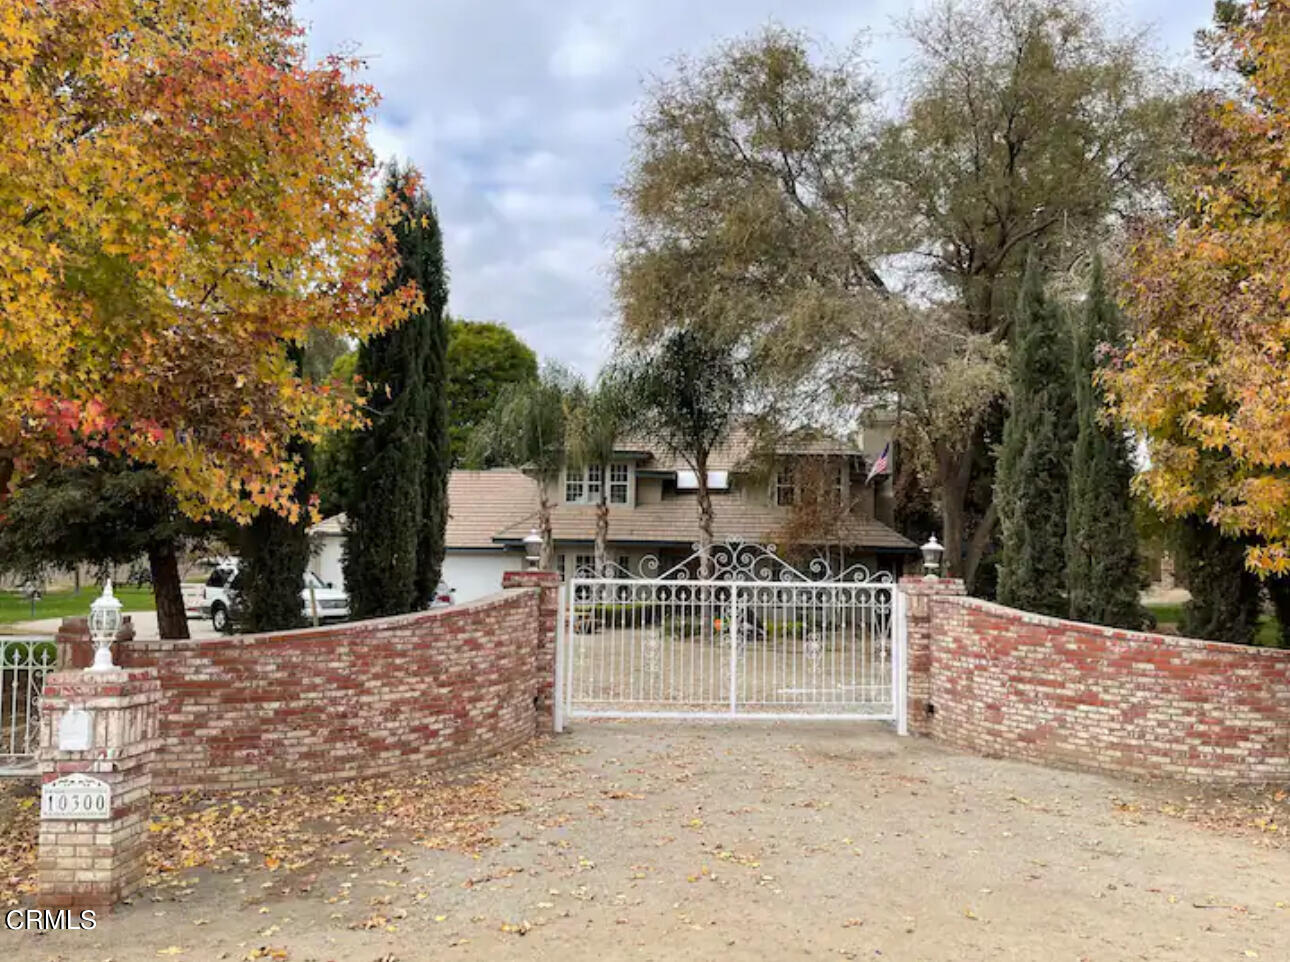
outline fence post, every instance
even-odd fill
[[[553,698],[553,731],[558,734],[565,730],[565,682],[564,667],[568,645],[568,627],[566,590],[562,588],[558,595],[555,649],[555,672]]]
[[[893,698],[895,702],[897,735],[908,736],[908,643],[907,602],[903,591],[898,586],[893,588],[893,601],[895,653],[897,660]]]
[[[138,888],[145,873],[151,791],[151,762],[158,743],[158,707],[162,694],[155,668],[133,668],[99,672],[63,671],[47,676],[42,702],[40,764],[42,795],[38,858],[38,902],[44,908],[106,911]]]

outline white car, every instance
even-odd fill
[[[233,632],[238,613],[237,583],[240,567],[236,559],[219,563],[212,571],[203,589],[199,610],[202,617],[209,617],[215,630],[225,633]],[[307,571],[304,576],[305,586],[301,592],[302,614],[306,621],[312,623],[316,615],[319,622],[348,619],[350,612],[350,605],[347,593],[324,582],[313,573]]]

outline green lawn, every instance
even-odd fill
[[[1180,603],[1158,603],[1145,606],[1155,615],[1160,628],[1178,632],[1184,605]],[[1275,616],[1265,615],[1260,618],[1254,644],[1267,647],[1279,647],[1280,641],[1279,625]]]
[[[72,615],[88,615],[91,603],[98,595],[98,588],[86,585],[78,595],[71,589],[47,593],[35,604],[35,619],[62,617]],[[20,593],[14,591],[0,591],[0,626],[33,619],[31,603]],[[122,602],[125,611],[152,611],[155,607],[151,588],[122,587],[113,588],[116,595]]]

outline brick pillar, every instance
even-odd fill
[[[934,636],[936,627],[932,622],[932,608],[930,601],[934,596],[965,595],[964,583],[958,579],[929,579],[922,577],[907,577],[899,580],[899,588],[906,595],[908,622],[907,626],[908,672],[907,698],[909,731],[914,734],[929,735],[933,733],[933,717],[930,700],[931,674],[934,658]]]
[[[107,911],[141,884],[146,865],[151,788],[150,764],[158,743],[158,706],[162,693],[155,669],[136,668],[102,672],[62,671],[47,676],[42,699],[39,763],[43,785],[38,858],[38,903],[43,907]],[[102,810],[106,817],[91,819],[59,818],[73,808],[47,811],[44,802],[45,787],[69,776],[89,777],[95,790],[105,784],[111,797]],[[93,796],[91,789],[76,789],[78,804]],[[64,725],[67,714],[77,714]]]
[[[504,589],[537,588],[539,593],[538,606],[538,627],[537,662],[535,668],[537,675],[537,709],[540,716],[548,721],[552,718],[554,705],[553,696],[557,623],[561,578],[557,572],[536,570],[504,571],[502,585]]]
[[[64,670],[89,668],[93,661],[93,647],[89,632],[87,616],[70,616],[63,618],[55,639],[59,669]],[[122,616],[122,622],[113,645],[114,663],[121,664],[123,660],[121,643],[133,641],[136,635],[131,616],[127,614]]]

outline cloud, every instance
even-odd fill
[[[355,50],[369,60],[365,76],[384,96],[370,134],[378,155],[413,161],[423,172],[440,214],[450,275],[450,309],[455,315],[506,322],[545,358],[562,361],[590,375],[608,358],[614,313],[609,281],[618,214],[613,192],[630,150],[631,126],[644,79],[667,71],[670,57],[700,54],[722,39],[774,22],[803,28],[839,46],[869,27],[880,75],[899,68],[904,51],[892,38],[891,21],[907,9],[902,0],[535,0],[298,0],[297,14],[308,27],[312,51]],[[1211,0],[1126,0],[1129,19],[1160,22],[1164,42],[1179,51],[1210,15]]]

